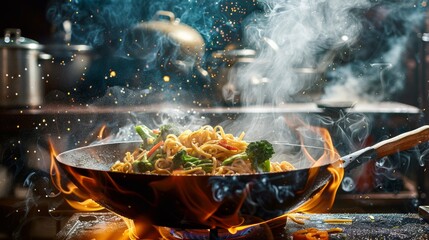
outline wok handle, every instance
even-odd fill
[[[393,154],[397,152],[407,150],[415,146],[424,142],[429,141],[429,125],[426,125],[411,131],[406,132],[397,136],[380,142],[372,146],[376,153],[379,158]]]

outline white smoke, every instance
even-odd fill
[[[338,0],[306,1],[285,1],[265,0],[260,2],[266,7],[263,14],[255,14],[249,17],[245,29],[244,37],[248,46],[256,49],[258,53],[257,59],[252,63],[240,69],[229,81],[236,86],[241,95],[241,99],[245,104],[266,103],[272,103],[276,104],[301,98],[316,100],[333,96],[338,100],[354,100],[371,98],[375,100],[384,100],[386,96],[402,88],[404,76],[403,71],[399,66],[410,34],[416,26],[422,22],[422,15],[418,7],[412,3],[390,4],[364,0],[346,1]],[[333,65],[333,59],[339,55],[346,55],[353,45],[367,39],[361,39],[369,21],[365,14],[377,4],[388,7],[380,7],[376,14],[385,13],[379,18],[396,18],[388,20],[395,22],[382,29],[389,39],[371,40],[378,44],[386,44],[386,49],[377,56],[371,58],[358,60],[341,66]],[[380,78],[381,71],[388,69],[369,66],[375,63],[389,64],[397,70],[393,75],[393,79],[388,88],[378,88],[373,92],[368,85],[379,85],[384,80]],[[321,80],[321,74],[331,69],[335,81],[327,83]],[[325,96],[310,96],[311,92],[322,87],[318,85],[327,85]],[[264,81],[255,81],[255,78],[264,79]],[[370,53],[372,49],[362,49]],[[357,51],[362,50],[359,45]],[[363,47],[373,47],[369,45]]]
[[[246,27],[245,38],[250,46],[254,46],[258,51],[259,55],[256,61],[238,74],[238,80],[237,84],[242,91],[243,99],[251,99],[257,97],[252,90],[250,80],[254,76],[263,76],[271,81],[265,87],[268,93],[258,97],[257,102],[278,102],[311,87],[315,80],[312,76],[326,66],[327,62],[332,57],[333,51],[349,44],[355,40],[362,28],[361,21],[351,13],[352,9],[368,8],[370,4],[367,0],[353,1],[332,0],[328,1],[263,1],[265,8],[265,14],[251,16]],[[306,73],[311,77],[305,77]]]

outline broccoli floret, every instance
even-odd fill
[[[186,151],[184,150],[179,150],[173,158],[173,164],[172,169],[178,169],[182,167],[185,169],[187,169],[195,167],[202,167],[204,170],[209,169],[211,163],[211,168],[213,163],[210,159],[199,159],[199,158],[188,155]]]
[[[248,157],[252,162],[252,166],[257,170],[267,172],[270,170],[269,158],[270,159],[274,153],[274,150],[272,144],[265,140],[259,140],[261,141],[252,142],[247,146],[246,151],[245,151],[248,156]]]
[[[245,160],[248,159],[250,160],[254,169],[259,172],[270,172],[270,163],[269,159],[271,158],[274,153],[274,150],[272,144],[265,140],[259,140],[261,141],[251,142],[246,148],[245,152],[234,155],[226,159],[222,163],[222,165],[230,165],[235,160],[240,158]]]
[[[185,163],[198,161],[199,159],[195,157],[188,155],[186,151],[183,149],[176,153],[172,160],[173,164],[172,169],[177,169],[182,167],[186,164]]]

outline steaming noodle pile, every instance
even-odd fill
[[[225,133],[221,126],[204,126],[195,131],[187,130],[180,133],[177,129],[170,125],[166,125],[157,130],[152,130],[145,126],[137,126],[136,131],[142,137],[143,141],[140,147],[132,152],[127,152],[122,160],[115,162],[110,170],[127,173],[179,174],[209,174],[213,175],[240,174],[262,172],[274,172],[294,170],[294,167],[286,161],[278,162],[271,162],[270,159],[274,152],[271,144],[267,141],[263,140],[255,142],[247,142],[243,139],[245,134],[241,133],[238,137],[229,133]]]

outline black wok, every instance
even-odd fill
[[[216,228],[226,228],[239,225],[257,223],[284,215],[302,205],[331,180],[332,176],[328,168],[333,165],[344,168],[348,170],[369,160],[383,157],[412,147],[429,140],[429,126],[425,126],[413,131],[402,134],[336,160],[332,163],[316,167],[299,169],[286,172],[221,176],[191,175],[172,176],[166,175],[134,174],[127,174],[109,171],[111,165],[116,161],[123,158],[126,151],[133,151],[141,142],[126,142],[96,145],[75,149],[59,154],[56,158],[57,162],[66,173],[72,182],[92,199],[109,210],[130,219],[159,226],[194,229],[201,228],[209,229]]]

